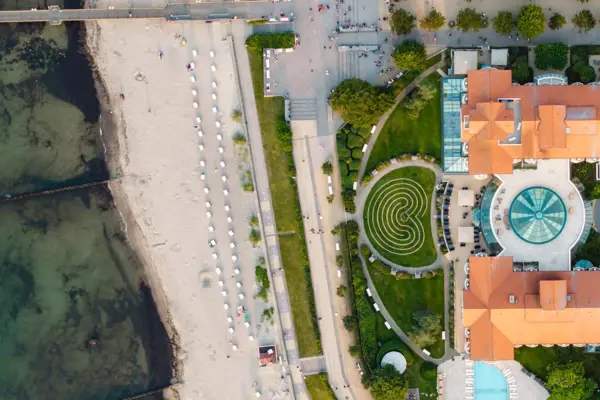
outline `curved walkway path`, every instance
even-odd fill
[[[382,129],[390,116],[396,108],[413,89],[427,78],[431,74],[443,65],[444,61],[444,56],[442,52],[442,60],[424,71],[418,76],[401,91],[396,98],[394,106],[389,109],[386,113],[384,113],[377,123],[375,132],[370,137],[368,144],[367,151],[363,154],[358,175],[358,182],[362,182],[363,176],[370,157],[370,154]]]
[[[426,272],[443,268],[444,272],[444,327],[447,338],[450,326],[449,321],[449,291],[450,283],[449,262],[441,253],[440,248],[436,246],[438,256],[436,261],[431,265],[419,268],[399,266],[386,260],[369,243],[364,230],[363,210],[370,189],[386,174],[394,170],[406,167],[421,167],[429,169],[436,174],[436,184],[442,180],[442,171],[437,165],[421,160],[407,160],[392,164],[380,172],[366,185],[361,187],[357,196],[357,208],[356,219],[360,228],[360,234],[358,240],[358,245],[367,244],[374,254],[380,259],[389,263],[399,270],[406,273]],[[445,352],[442,358],[433,358],[423,353],[422,349],[412,342],[407,335],[397,324],[385,306],[376,289],[370,276],[366,262],[359,250],[359,256],[362,268],[373,297],[380,309],[381,313],[399,338],[424,360],[438,365],[458,354],[457,352],[451,349],[449,340],[445,340]],[[431,228],[433,239],[437,237],[435,217],[436,192],[434,188],[432,192],[430,212],[432,221]]]

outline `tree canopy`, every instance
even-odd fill
[[[246,41],[246,46],[249,50],[256,51],[261,51],[266,48],[293,48],[295,44],[295,36],[293,32],[288,32],[284,33],[277,33],[255,34],[249,37]]]
[[[430,84],[421,84],[412,92],[410,97],[407,100],[404,105],[407,110],[408,110],[407,115],[409,118],[415,120],[419,117],[420,113],[433,98],[434,98],[437,91],[436,87]]]
[[[596,77],[595,69],[591,66],[583,61],[579,61],[574,64],[573,68],[574,72],[576,72],[579,77],[579,82],[586,83],[590,82],[595,81]]]
[[[391,27],[394,32],[399,35],[406,35],[410,33],[416,26],[416,17],[411,13],[403,9],[397,9],[392,15],[390,19]]]
[[[532,39],[544,32],[545,28],[545,17],[543,13],[542,7],[535,5],[526,5],[521,7],[517,22],[517,27],[520,33],[527,39]]]
[[[457,28],[465,32],[472,30],[476,32],[481,28],[485,27],[485,21],[483,15],[474,9],[470,8],[467,8],[459,10],[456,20],[456,24]]]
[[[558,13],[554,13],[550,19],[549,22],[549,28],[552,30],[556,30],[560,29],[566,24],[566,20],[564,16]]]
[[[413,40],[408,40],[395,49],[392,55],[392,58],[395,64],[399,69],[410,70],[421,70],[425,68],[426,62],[426,53],[424,43]]]
[[[439,315],[428,312],[423,312],[419,313],[415,313],[413,317],[416,323],[413,327],[413,331],[409,334],[410,339],[418,346],[422,348],[433,344],[441,337],[442,325],[441,318]]]
[[[376,369],[372,375],[371,388],[371,394],[375,400],[393,400],[404,399],[407,393],[406,382],[405,378],[391,365],[385,365],[384,367]]]
[[[438,11],[435,8],[430,11],[428,15],[422,18],[419,22],[420,28],[431,31],[438,30],[445,24],[446,18]]]
[[[531,69],[526,61],[520,61],[513,64],[511,68],[512,70],[512,77],[513,81],[522,84],[526,83],[531,82],[532,76],[533,74]]]
[[[558,42],[550,44],[544,44],[536,46],[534,51],[536,68],[544,70],[549,69],[563,70],[568,64],[568,57],[569,49],[568,45]]]
[[[594,380],[584,376],[585,372],[583,362],[570,362],[565,364],[555,363],[548,366],[548,372],[547,385],[551,393],[550,400],[583,400],[590,399],[593,395],[595,390],[598,386]]]
[[[502,35],[509,35],[513,30],[515,25],[514,18],[512,13],[507,11],[501,11],[493,20],[493,25],[496,32]]]
[[[594,17],[589,10],[583,10],[577,13],[576,13],[572,20],[573,24],[578,27],[580,32],[587,32],[594,28],[596,24]]]
[[[335,90],[330,99],[331,105],[334,110],[340,112],[344,120],[355,127],[368,127],[378,120],[380,116],[394,104],[394,97],[389,93],[384,92],[365,81],[355,78],[342,81]]]

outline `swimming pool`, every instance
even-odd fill
[[[474,371],[475,383],[475,400],[508,400],[508,387],[507,382],[501,371],[497,368],[484,362],[479,361],[475,363]]]

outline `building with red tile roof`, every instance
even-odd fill
[[[468,174],[503,174],[512,173],[513,163],[525,159],[567,159],[600,157],[600,135],[598,111],[600,107],[600,87],[593,85],[513,85],[511,70],[484,69],[469,71],[467,75],[468,86],[466,104],[461,105],[461,141],[468,144]]]
[[[600,343],[600,271],[564,271],[522,272],[513,270],[513,257],[470,257],[469,262],[469,287],[463,293],[463,327],[468,328],[469,348],[471,359],[489,361],[514,359],[514,348],[523,346],[582,345]]]

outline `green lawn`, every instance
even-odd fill
[[[389,330],[391,338],[384,342],[377,355],[377,361],[379,365],[381,360],[386,353],[390,351],[399,351],[404,355],[407,361],[407,369],[404,374],[407,380],[408,388],[419,388],[422,397],[425,394],[437,394],[436,378],[437,374],[437,369],[436,365],[425,361],[417,355],[393,333],[393,331]]]
[[[430,212],[432,192],[435,184],[435,175],[431,170],[420,167],[406,167],[389,172],[372,187],[366,201],[364,211],[364,218],[365,232],[374,248],[389,261],[402,266],[415,267],[425,266],[433,263],[437,259],[437,254],[431,234],[431,216]],[[412,229],[421,233],[422,237],[415,239],[413,254],[395,254],[401,252],[403,248],[399,243],[405,234]],[[424,192],[424,197],[411,197],[408,206],[404,207],[407,193],[418,193],[405,183],[393,183],[397,179],[410,179],[421,185]],[[424,202],[424,207],[411,211],[415,199],[419,199]],[[390,193],[393,184],[396,189],[404,190],[401,192]],[[413,250],[405,247],[407,253]],[[422,243],[420,248],[418,243]],[[406,210],[406,214],[402,213]]]
[[[443,325],[444,305],[444,276],[441,270],[433,278],[411,279],[400,279],[369,266],[369,271],[374,284],[385,306],[398,325],[408,335],[412,330],[414,323],[413,314],[420,312],[430,312],[441,316]],[[444,342],[440,337],[436,344],[426,349],[436,358],[444,356]]]
[[[328,382],[328,373],[322,373],[320,374],[310,375],[305,377],[305,383],[308,391],[310,395],[311,400],[336,400],[335,396]]]
[[[424,71],[411,70],[407,72],[400,78],[394,81],[392,85],[392,89],[394,96],[398,96],[402,90],[406,87]],[[442,56],[442,52],[428,59],[427,60],[425,70],[441,61]]]
[[[409,119],[403,102],[399,104],[390,116],[379,135],[371,152],[366,169],[366,175],[380,163],[406,153],[429,155],[435,157],[438,161],[441,157],[441,106],[439,90],[440,75],[436,72],[431,75],[423,81],[435,85],[438,89],[437,95],[425,108],[417,120]]]
[[[547,348],[539,346],[535,348],[522,347],[515,349],[515,360],[519,362],[528,370],[545,381],[547,377],[547,366],[555,362],[565,363],[569,361],[581,361],[584,363],[585,375],[600,383],[600,354],[594,353],[584,353],[584,348],[572,347],[573,346],[564,348],[556,346]],[[597,393],[595,399],[600,397]]]
[[[277,228],[281,232],[296,232],[296,234],[280,236],[279,241],[283,266],[287,283],[300,355],[304,357],[321,354],[321,348],[317,322],[311,309],[314,304],[314,296],[310,282],[306,279],[305,272],[308,263],[302,255],[306,254],[306,246],[301,221],[298,217],[296,207],[298,200],[296,190],[291,181],[288,170],[288,154],[280,149],[280,145],[277,137],[276,120],[284,118],[284,101],[282,97],[266,98],[262,94],[263,82],[263,72],[262,55],[248,51],[253,81],[257,108],[262,136],[263,148],[267,165],[272,200]]]

